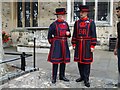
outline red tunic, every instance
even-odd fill
[[[63,21],[58,21],[58,20],[54,22],[50,25],[48,35],[48,40],[51,45],[50,50],[48,57],[48,61],[55,64],[62,63],[66,63],[70,62],[70,53],[67,40],[67,37],[70,37],[70,35],[67,36],[66,33],[66,31],[69,31],[70,32],[67,22]]]
[[[74,30],[72,38],[72,43],[75,47],[76,45],[75,49],[74,60],[75,62],[79,62],[85,64],[91,64],[89,63],[93,62],[93,53],[91,52],[91,48],[95,48],[94,47],[96,44],[97,40],[96,37],[97,39],[96,34],[96,27],[94,21],[87,18],[85,19],[81,19],[75,22],[74,26]]]

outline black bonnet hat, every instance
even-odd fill
[[[89,12],[89,7],[86,5],[80,5],[79,8],[78,12],[82,12],[80,11],[85,12]]]
[[[67,14],[65,8],[56,8],[56,10],[54,11],[56,11],[55,15],[62,15]]]

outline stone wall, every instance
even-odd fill
[[[11,3],[9,2],[5,2],[3,3],[2,1],[2,30],[5,30],[8,34],[12,29],[12,25],[11,21],[12,21],[11,11],[12,11],[11,7]]]
[[[0,62],[2,62],[3,57],[4,53],[2,43],[2,3],[0,1]],[[7,69],[6,64],[0,64],[0,78],[2,78],[3,73],[6,73]],[[1,86],[1,82],[0,84]]]
[[[16,25],[17,19],[17,14],[15,8],[17,9],[17,3],[15,2],[3,2],[2,5],[2,29],[6,31],[8,33],[12,35],[11,38],[12,38],[13,42],[13,46],[16,46],[17,42],[22,43],[22,42],[26,42],[26,39],[24,39],[24,40],[18,37],[22,37],[20,35],[22,34],[17,32],[16,33],[12,33],[12,34],[10,32],[15,29],[16,29],[17,25],[16,27],[17,23]],[[54,16],[55,10],[56,8],[61,7],[65,7],[66,9],[66,0],[64,0],[64,3],[63,0],[57,0],[54,2],[49,2],[49,0],[44,1],[40,0],[39,0],[38,5],[39,5],[38,10],[38,27],[48,27],[56,18],[55,14]],[[25,38],[27,36],[25,35],[21,38]],[[40,36],[41,39],[41,36],[39,35],[36,36]],[[17,39],[19,38],[19,40]]]
[[[39,5],[40,3],[39,7],[40,5],[39,12],[39,26],[45,27],[43,26],[49,26],[56,18],[55,14],[54,16],[55,10],[56,8],[61,7],[65,7],[66,8],[67,3],[65,1],[67,0],[64,0],[64,2],[60,0],[56,0],[55,2],[42,2],[42,0],[40,0]],[[48,0],[48,1],[49,1],[50,0]]]
[[[49,2],[49,0],[48,1],[47,3],[47,0],[44,2],[41,0],[39,0],[38,5],[39,5],[38,10],[38,26],[41,27],[42,25],[42,27],[46,26],[45,27],[50,25],[50,23],[52,23],[56,18],[55,14],[54,16],[55,10],[55,8],[61,7],[65,7],[66,9],[67,2],[66,4],[66,0],[64,0],[64,2],[61,0],[57,0],[54,2]],[[17,3],[15,2],[3,2],[2,5],[2,29],[8,32],[9,34],[9,32],[17,27],[16,25],[18,24],[16,24],[17,18],[17,14],[15,9],[17,9]],[[24,17],[23,18],[24,20]]]
[[[0,3],[0,63],[2,60],[2,49],[3,51],[2,46],[2,31],[1,33],[2,27],[2,21],[1,23],[2,19],[1,8],[2,3],[1,5],[1,1]]]
[[[55,14],[54,16],[55,10],[55,8],[60,7],[65,7],[66,9],[67,5],[66,0],[64,0],[64,2],[61,0],[57,0],[54,2],[46,2],[48,1],[45,2],[41,0],[39,0],[38,17],[39,18],[38,21],[38,26],[41,27],[45,27],[43,26],[48,27],[56,18]],[[116,30],[117,32],[116,25],[118,20],[114,12],[116,7],[117,5],[118,7],[118,3],[115,3],[114,1],[113,14],[113,22],[112,26],[106,27],[97,27],[97,31],[98,43],[98,45],[99,43],[98,48],[108,50],[109,46],[108,48],[109,44],[109,40],[110,36],[112,38],[116,37]],[[15,9],[16,8],[16,4],[14,3],[5,2],[3,3],[2,4],[2,29],[8,32],[8,33],[12,30],[16,28],[16,22],[15,22],[17,18],[16,15],[16,11],[12,9]],[[17,34],[13,35],[15,36]],[[12,37],[14,38],[16,37]]]
[[[116,17],[115,10],[118,5],[118,2],[114,2],[113,5],[113,21],[112,26],[106,27],[97,27],[97,39],[99,44],[97,48],[105,50],[108,50],[109,48],[109,38],[116,38],[117,36],[117,31],[116,33],[117,29],[117,26],[118,18]]]

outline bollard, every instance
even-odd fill
[[[36,44],[36,40],[35,33],[34,31],[32,32],[34,35],[34,41],[33,54],[34,54],[33,59],[33,65],[34,69],[36,65],[34,64],[36,64],[35,60],[36,58],[35,54],[36,56],[35,52],[36,54],[36,48],[35,50]],[[37,30],[36,28],[35,32],[36,30]]]
[[[26,62],[25,61],[25,53],[24,51],[21,55],[21,70],[24,70],[25,71]]]

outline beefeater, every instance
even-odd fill
[[[84,83],[86,87],[90,87],[89,79],[90,69],[91,64],[93,61],[93,52],[97,41],[96,37],[97,39],[96,34],[96,28],[95,24],[93,20],[88,18],[89,7],[86,5],[80,5],[79,7],[80,19],[76,21],[74,25],[74,29],[72,39],[72,45],[75,50],[74,55],[74,61],[78,63],[78,67],[80,75],[80,78],[76,79],[76,82],[79,82],[84,81]]]
[[[48,57],[48,61],[52,63],[53,68],[52,69],[52,83],[56,83],[57,74],[58,68],[58,64],[60,64],[59,75],[59,79],[65,81],[69,82],[68,81],[70,80],[66,78],[65,75],[65,71],[66,63],[69,63],[70,61],[70,53],[68,45],[67,38],[71,36],[70,31],[68,24],[65,20],[65,15],[67,14],[65,8],[56,8],[56,12],[55,15],[57,16],[57,20],[52,23],[49,27],[48,36],[48,40],[51,45],[50,50]]]

